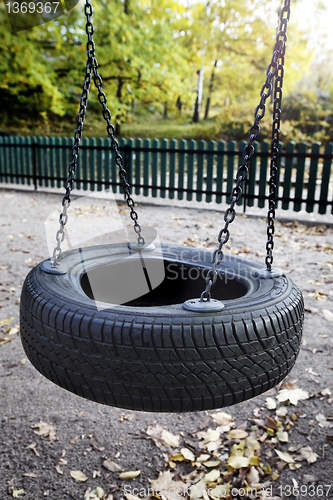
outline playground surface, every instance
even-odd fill
[[[333,498],[333,274],[333,227],[317,219],[308,224],[293,220],[277,220],[276,228],[275,266],[283,269],[300,288],[305,299],[305,317],[302,347],[294,368],[282,385],[254,399],[222,410],[230,416],[222,415],[220,410],[185,414],[159,414],[134,412],[105,406],[82,399],[54,385],[37,372],[26,358],[19,337],[19,309],[20,291],[25,277],[32,267],[49,256],[46,242],[44,222],[51,212],[61,207],[61,199],[58,194],[3,189],[0,194],[1,233],[0,244],[0,491],[1,499],[12,497],[30,500],[72,500],[119,499],[135,500],[131,495],[143,498],[152,494],[164,500],[182,500],[183,494],[171,490],[182,484],[187,488],[203,479],[213,488],[229,483],[229,490],[216,490],[211,499],[230,498],[232,486],[237,498],[286,498],[299,492],[299,498]],[[223,211],[215,209],[140,204],[137,209],[141,223],[156,229],[161,243],[203,247],[215,250],[217,235],[223,223]],[[225,251],[264,262],[266,234],[265,211],[261,216],[239,215],[231,226],[231,238]],[[125,204],[119,201],[117,211],[113,202],[105,198],[89,198],[80,209],[87,222],[87,233],[101,214],[112,216],[119,212],[121,220],[127,226],[129,211]],[[258,441],[260,448],[256,453],[260,459],[250,467],[225,470],[225,463],[233,454],[232,447],[251,435]],[[242,475],[246,474],[247,484],[261,484],[254,497],[240,490]],[[285,404],[280,400],[284,383],[290,383],[284,389],[291,391]],[[192,492],[191,500],[208,499],[205,492],[198,496]],[[209,434],[223,421],[219,434]],[[201,454],[208,455],[204,464],[199,460]],[[132,473],[120,478],[122,472]]]

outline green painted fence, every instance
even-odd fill
[[[133,193],[147,196],[221,203],[228,202],[245,143],[205,141],[146,140],[120,139],[119,148]],[[320,214],[333,213],[333,177],[332,172],[333,142],[325,146],[315,143],[310,146],[305,143],[297,144],[291,142],[285,145],[280,143],[280,166],[278,178],[278,206],[285,210],[290,209],[297,211],[304,209],[309,213],[317,209]],[[73,143],[73,139],[54,137],[26,137],[10,136],[0,138],[0,182],[32,185],[37,189],[41,187],[62,187],[65,181]],[[114,193],[122,192],[114,155],[111,149],[110,139],[90,139],[84,138],[81,144],[75,180],[75,189],[98,191],[111,188]],[[270,164],[270,145],[266,142],[255,144],[256,153],[251,160],[248,179],[243,186],[243,200],[239,202],[244,208],[256,206],[263,208],[268,197],[268,184]]]

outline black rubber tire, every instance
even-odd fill
[[[256,278],[253,271],[262,267],[262,264],[226,255],[219,269],[237,272],[237,280],[246,286],[246,296],[225,301],[225,309],[218,313],[195,313],[184,310],[181,304],[147,307],[135,307],[111,305],[106,310],[97,310],[95,302],[86,295],[81,286],[82,271],[74,272],[80,260],[79,249],[66,254],[72,266],[71,271],[63,275],[56,275],[45,272],[40,264],[31,270],[24,283],[21,299],[21,338],[25,352],[32,364],[46,377],[61,387],[82,397],[104,404],[135,410],[166,412],[179,412],[196,411],[230,406],[258,395],[278,384],[290,371],[294,364],[300,348],[304,311],[302,293],[287,276],[271,279]],[[211,251],[172,246],[163,247],[164,258],[193,265],[204,267],[211,261]],[[101,246],[85,250],[91,266],[101,266],[110,252],[110,247]]]

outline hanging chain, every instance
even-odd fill
[[[77,117],[77,126],[74,135],[74,144],[72,147],[72,157],[68,169],[68,177],[65,182],[65,186],[66,192],[62,201],[62,212],[59,218],[60,227],[56,234],[56,238],[57,244],[53,252],[52,267],[56,269],[61,253],[61,244],[65,238],[65,227],[68,221],[68,209],[71,203],[71,194],[74,184],[74,180],[79,152],[79,147],[82,136],[83,125],[85,120],[86,111],[92,76],[98,92],[98,98],[103,108],[103,117],[107,123],[107,132],[111,140],[111,147],[115,154],[115,161],[119,171],[119,175],[122,182],[125,199],[130,210],[130,216],[134,224],[134,230],[138,237],[138,244],[144,244],[144,240],[141,234],[141,228],[138,222],[138,215],[135,209],[135,204],[131,194],[130,186],[127,180],[127,173],[123,165],[123,159],[118,150],[119,145],[114,135],[115,131],[114,127],[111,122],[111,114],[107,106],[107,99],[102,87],[102,79],[98,72],[98,64],[95,53],[95,44],[93,40],[94,28],[92,22],[93,9],[89,0],[85,1],[84,11],[87,19],[86,24],[86,32],[88,37],[87,48],[87,60],[84,80],[80,103],[80,108]]]
[[[266,80],[261,90],[260,95],[261,99],[254,113],[255,119],[253,124],[250,129],[248,142],[244,149],[242,157],[242,163],[239,167],[236,176],[236,183],[231,194],[231,202],[224,215],[225,226],[220,230],[218,237],[218,248],[214,251],[212,261],[212,268],[208,270],[205,280],[207,285],[201,296],[201,301],[210,301],[211,297],[211,288],[216,283],[218,275],[217,270],[217,266],[223,261],[223,247],[228,241],[230,237],[229,225],[233,222],[236,216],[235,206],[242,196],[242,182],[246,180],[248,173],[250,160],[254,153],[254,148],[253,143],[257,138],[260,131],[260,127],[259,123],[264,116],[266,111],[266,100],[271,95],[273,88],[272,80],[276,77],[275,89],[274,112],[273,111],[272,153],[269,204],[269,224],[267,232],[269,240],[267,244],[267,249],[268,255],[266,259],[267,266],[270,271],[273,259],[272,252],[274,245],[273,238],[274,228],[276,184],[276,179],[278,159],[279,135],[281,111],[282,88],[284,69],[284,59],[287,37],[286,32],[288,23],[290,16],[290,0],[285,0],[280,16],[280,23],[272,58],[266,73]]]
[[[265,261],[268,272],[272,271],[275,225],[275,216],[277,185],[277,178],[279,154],[280,131],[280,127],[282,104],[282,92],[284,73],[284,64],[287,35],[286,36],[287,27],[290,16],[290,0],[286,1],[281,13],[281,20],[279,30],[276,41],[281,42],[280,56],[278,62],[278,66],[275,77],[273,113],[271,152],[269,190],[269,197],[268,201],[269,207],[267,217],[268,224],[267,229],[266,257]]]

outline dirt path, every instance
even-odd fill
[[[242,442],[242,433],[237,437],[227,434],[233,426],[258,439],[260,461],[251,468],[254,479],[260,479],[269,494],[269,484],[273,487],[273,497],[289,497],[288,493],[298,485],[301,498],[323,498],[333,498],[333,436],[332,378],[333,374],[333,230],[323,225],[307,226],[296,223],[277,223],[275,265],[281,268],[293,279],[303,292],[306,310],[303,345],[298,360],[287,381],[308,392],[309,398],[287,407],[287,415],[278,418],[289,441],[277,439],[277,430],[267,417],[276,418],[276,409],[269,410],[266,405],[267,395],[273,399],[279,409],[282,405],[276,401],[277,389],[226,410],[234,421],[219,438],[217,451],[209,451],[210,459],[222,463],[211,467],[191,463],[180,456],[169,464],[167,460],[185,446],[197,456],[208,452],[196,432],[217,428],[211,416],[216,412],[202,412],[194,414],[154,414],[129,412],[96,404],[77,397],[59,388],[41,376],[26,359],[18,335],[20,289],[28,270],[48,256],[43,223],[51,211],[59,207],[59,195],[1,191],[0,196],[1,230],[0,245],[0,366],[1,410],[0,498],[14,497],[35,500],[81,500],[88,489],[95,490],[95,495],[86,493],[86,499],[107,498],[112,494],[117,500],[131,493],[143,496],[150,484],[148,479],[155,480],[160,471],[171,470],[175,479],[188,485],[192,480],[184,475],[193,471],[192,482],[211,471],[218,470],[219,480],[212,475],[214,485],[218,481],[236,486],[243,469],[228,472],[225,467],[233,445]],[[221,212],[198,209],[141,205],[140,221],[156,228],[162,242],[214,248],[217,230],[223,218]],[[263,256],[265,237],[265,219],[240,215],[233,224],[232,236],[228,251],[260,260]],[[125,481],[101,464],[109,458],[125,471],[142,470],[138,478]],[[178,447],[170,448],[162,444],[156,424],[161,425],[180,439]],[[93,209],[86,207],[90,222],[110,206],[107,200],[93,200]],[[295,459],[296,466],[278,457],[276,450],[289,453],[292,457],[307,456],[308,460]],[[88,479],[80,482],[71,476],[70,471],[81,471]],[[154,442],[146,433],[149,424],[153,429]],[[44,428],[32,427],[42,421],[52,426]],[[121,205],[121,217],[128,217],[126,207]],[[164,496],[167,500],[180,498],[167,492]],[[311,451],[295,451],[295,447],[301,449],[310,447]],[[166,485],[172,476],[163,475]],[[215,492],[216,498],[224,498],[221,492]],[[142,494],[132,488],[143,487]],[[239,498],[248,498],[241,492]]]

